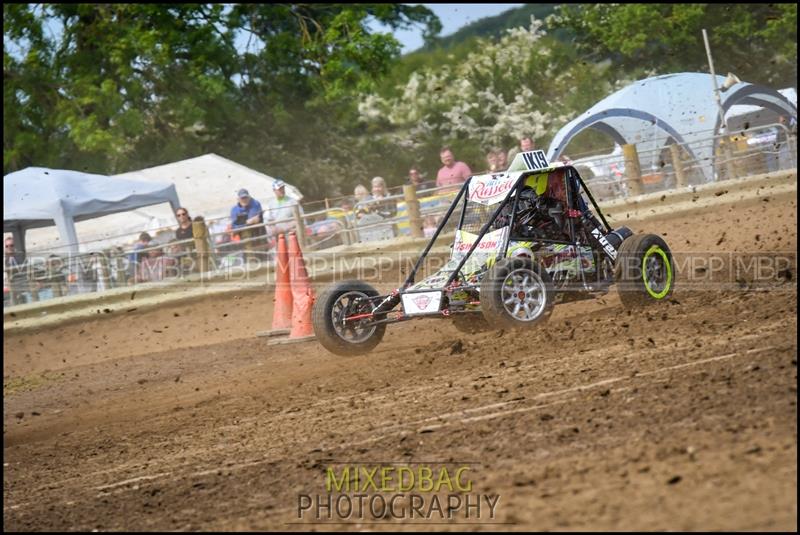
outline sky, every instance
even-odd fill
[[[525,5],[520,3],[518,4],[421,4],[432,10],[439,18],[443,26],[440,36],[444,37],[479,19],[496,15],[513,8]],[[422,33],[420,29],[413,30],[397,30],[393,34],[403,46],[402,53],[411,52],[423,46]],[[380,29],[381,25],[376,23],[375,28]]]

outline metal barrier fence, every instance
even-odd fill
[[[351,204],[352,196],[345,197],[342,205],[306,213],[295,204],[291,218],[232,228],[229,217],[195,218],[193,225],[194,238],[125,248],[117,246],[91,252],[61,256],[45,251],[31,251],[22,265],[6,265],[4,272],[4,306],[80,293],[95,292],[137,284],[185,279],[199,273],[221,273],[233,269],[255,270],[273,263],[274,242],[278,233],[295,232],[303,250],[320,250],[340,245],[389,240],[403,235],[430,236],[449,207],[456,193],[450,186],[417,191],[415,195],[396,194]],[[693,142],[640,151],[627,145],[621,153],[608,155],[582,155],[569,161],[579,169],[598,202],[781,170],[796,169],[797,155],[796,136],[782,124],[773,124],[736,134],[710,135]],[[422,229],[411,229],[411,213],[422,222]],[[174,233],[176,226],[154,230],[156,236],[161,231]],[[705,152],[709,157],[699,158]]]
[[[699,140],[682,144],[676,143],[653,149],[637,150],[631,144],[615,154],[597,155],[576,155],[569,160],[577,167],[598,201],[615,199],[735,178],[797,168],[797,137],[783,124],[776,123],[740,132],[714,136],[713,131],[707,131]]]

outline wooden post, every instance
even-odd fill
[[[195,247],[200,267],[200,272],[205,273],[209,271],[209,258],[210,250],[208,238],[208,229],[204,220],[200,215],[192,221],[192,229]]]
[[[300,207],[297,203],[292,206],[293,215],[295,222],[295,226],[299,247],[300,245],[301,250],[305,249],[306,243],[306,236],[304,223],[303,218],[300,212]]]
[[[734,164],[732,150],[732,138],[729,136],[724,136],[719,139],[715,161],[715,170],[717,174],[717,180],[725,180],[735,178],[737,174],[736,166]]]
[[[681,150],[679,145],[673,142],[669,147],[674,173],[675,173],[676,187],[680,188],[688,186],[688,181],[681,157]]]
[[[114,256],[113,259],[115,267],[115,272],[117,275],[117,286],[124,286],[128,285],[128,280],[127,273],[125,269],[125,259],[124,255],[119,255]],[[122,277],[122,281],[119,280],[119,277]]]
[[[736,136],[727,136],[724,151],[724,156],[728,163],[727,167],[728,167],[729,178],[735,178],[746,175],[747,173],[741,169],[741,160],[735,156],[736,146]]]
[[[327,197],[324,199],[326,211],[329,210],[330,210],[330,203],[328,198]]]
[[[409,219],[409,224],[412,237],[417,238],[424,237],[423,223],[420,212],[420,204],[417,197],[415,185],[403,185],[403,191]]]
[[[623,146],[623,150],[625,165],[625,172],[630,196],[636,196],[642,194],[641,169],[637,150],[635,144],[627,144]]]

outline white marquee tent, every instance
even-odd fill
[[[168,182],[174,185],[182,206],[186,208],[192,218],[201,215],[207,219],[228,215],[232,206],[236,203],[238,190],[244,188],[266,208],[267,202],[274,197],[272,185],[277,179],[217,155],[212,153],[202,156],[159,166],[115,175],[114,178],[129,179],[150,183]],[[93,249],[132,241],[140,231],[155,231],[160,228],[177,226],[172,207],[164,204],[141,208],[125,214],[118,214],[77,224],[78,231],[83,241],[93,240],[95,242],[82,249]],[[49,247],[56,237],[53,232],[33,231],[31,246],[38,248]],[[289,197],[300,200],[303,196],[295,187],[287,183],[286,192]]]

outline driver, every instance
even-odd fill
[[[514,226],[512,234],[521,238],[561,240],[568,238],[563,230],[563,221],[564,210],[563,203],[558,200],[547,195],[547,175],[531,176],[520,192]],[[493,225],[497,229],[507,226],[510,222],[510,217],[513,203],[509,202],[501,211]]]

